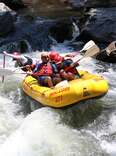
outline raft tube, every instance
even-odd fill
[[[83,75],[82,77],[71,81],[63,81],[56,85],[53,89],[39,85],[37,80],[31,76],[26,76],[22,83],[22,87],[24,92],[33,99],[34,99],[45,106],[49,106],[57,108],[60,108],[66,106],[71,105],[83,100],[88,99],[95,97],[97,97],[105,94],[108,90],[108,84],[107,82],[102,76],[98,75],[92,74],[86,71],[79,71],[80,74]]]

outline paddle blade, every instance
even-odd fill
[[[96,55],[100,52],[100,49],[96,44],[94,45],[86,51],[85,55],[82,57],[92,57]]]
[[[113,41],[113,43],[112,41],[106,49],[107,54],[109,57],[110,53],[112,53],[115,49],[116,51],[116,41]]]
[[[90,41],[86,43],[82,49],[81,51],[80,49],[80,52],[85,51],[89,49],[95,45],[95,42],[91,40]]]

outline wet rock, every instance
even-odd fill
[[[106,51],[102,51],[104,52],[98,53],[100,54],[96,56],[96,60],[97,59],[104,62],[112,63],[116,63],[116,54],[114,55],[112,55],[112,54],[108,56]]]
[[[9,36],[5,38],[1,38],[0,42],[0,46],[2,50],[4,50],[4,46],[8,47],[9,52],[11,52],[17,49],[18,48],[22,53],[28,51],[28,49],[37,50],[41,50],[39,51],[46,50],[50,50],[51,46],[51,44],[52,46],[55,39],[56,42],[64,42],[65,40],[69,40],[71,41],[76,38],[76,34],[78,37],[79,33],[79,30],[76,22],[78,21],[77,19],[73,20],[69,19],[70,18],[51,20],[48,19],[48,20],[37,17],[37,18],[30,19],[23,16],[18,16],[17,20],[15,23],[15,31],[11,32]]]
[[[14,10],[20,9],[25,7],[25,6],[22,1],[23,0],[0,0],[2,2],[9,7]]]
[[[26,7],[26,6],[30,8],[33,8],[34,13],[35,12],[41,11],[45,10],[43,11],[50,10],[48,11],[52,10],[56,11],[57,10],[71,10],[69,9],[77,10],[81,10],[83,7],[84,9],[87,8],[106,7],[116,7],[116,1],[112,0],[93,0],[95,1],[91,0],[2,0],[0,1],[4,3],[12,9],[15,10]]]
[[[33,11],[37,12],[40,11],[44,11],[42,10],[47,11],[50,10],[48,11],[55,10],[53,11],[60,10],[69,9],[69,5],[67,0],[22,0],[25,5],[31,8],[35,8],[34,9]]]
[[[106,0],[108,1],[104,0],[86,0],[85,5],[85,7],[93,8],[98,7],[114,7],[115,6],[116,8],[116,1],[114,0]]]
[[[25,40],[30,46],[34,50],[46,50],[50,49],[50,45],[52,44],[51,38],[50,40],[48,31],[50,27],[52,24],[52,20],[46,20],[38,18],[37,18],[30,20],[26,19],[25,17],[19,16],[18,15],[17,21],[15,23],[15,31],[12,31],[9,36],[5,38],[1,38],[0,41],[0,46],[3,51],[4,46],[8,47],[8,48],[10,51],[15,50],[15,49],[17,46],[18,45],[21,45],[22,47],[18,46],[18,49],[20,47],[22,49],[25,49],[26,45],[23,41]],[[3,45],[3,49],[2,47]],[[23,44],[23,46],[22,45]]]
[[[85,0],[69,0],[68,2],[72,8],[72,9],[76,10],[74,9],[78,10],[81,9],[85,7]]]
[[[72,40],[73,38],[76,39],[76,38],[79,34],[78,21],[76,18],[67,18],[63,19],[57,20],[56,21],[53,26],[52,25],[49,31],[50,36],[52,36],[57,42],[61,43],[65,41],[66,40]]]
[[[20,50],[20,53],[32,52],[32,50],[31,46],[27,40],[22,40],[18,42],[16,48],[19,52]]]
[[[14,24],[13,17],[11,11],[7,6],[2,3],[0,3],[0,36],[5,36],[6,35],[13,30]]]
[[[71,10],[71,8],[75,10],[76,8],[76,10],[80,9],[79,10],[83,8],[89,8],[104,7],[116,7],[116,1],[112,0],[106,0],[108,1],[104,0],[54,0],[56,1],[52,0],[22,0],[24,4],[30,7],[31,7],[35,8],[33,9],[37,11],[38,9],[41,10],[42,10],[42,8],[48,9],[50,10],[54,8],[54,9],[57,8],[55,9],[61,8],[68,9],[70,8]]]
[[[89,13],[90,15],[90,16],[87,21],[84,27],[81,32],[80,38],[84,38],[83,39],[87,37],[87,40],[91,38],[92,39],[99,42],[104,42],[109,43],[115,40],[116,40],[116,16],[115,11],[116,13],[116,7],[112,8],[103,8],[91,9]]]

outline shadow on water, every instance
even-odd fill
[[[61,108],[53,108],[53,111],[57,112],[60,116],[62,124],[63,123],[74,128],[80,128],[87,125],[87,124],[92,122],[102,113],[103,107],[102,108],[103,101],[101,102],[100,100],[96,99],[91,99],[89,100],[80,102],[80,103],[73,105]],[[20,104],[22,108],[21,112],[23,112],[25,116],[26,115],[37,109],[44,107],[43,105],[34,100],[31,97],[27,96],[21,89],[21,95],[22,97],[20,101]]]
[[[26,115],[30,113],[35,110],[40,108],[43,107],[43,106],[33,99],[24,93],[24,92],[21,88],[21,98],[19,103],[20,103],[22,109],[19,111],[23,112],[24,115]]]
[[[93,122],[102,112],[103,108],[102,106],[102,102],[101,102],[98,100],[94,99],[90,99],[90,100],[80,102],[80,103],[58,110],[58,114],[59,113],[61,117],[61,121],[65,124],[74,128],[82,128],[84,126],[88,125],[88,124]]]

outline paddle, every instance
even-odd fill
[[[110,43],[106,49],[103,50],[106,50],[108,56],[110,56],[110,52],[111,53],[116,50],[116,41],[114,41]]]
[[[94,41],[90,40],[90,41],[86,43],[82,49],[82,50],[79,51],[81,52],[85,51],[89,49],[95,45]]]
[[[3,55],[3,68],[5,68],[5,55]],[[2,75],[2,84],[4,81],[4,75]]]
[[[79,61],[85,58],[86,57],[92,57],[98,54],[100,51],[99,47],[95,44],[85,52],[84,56],[83,56],[78,60],[73,63],[72,64],[71,66],[67,67],[65,71],[67,71],[72,68],[77,66]]]
[[[86,57],[92,57],[98,54],[100,51],[99,47],[95,44],[96,45],[94,45],[86,51],[83,57],[78,60],[79,61]]]
[[[91,54],[92,56],[94,52],[95,54],[95,51],[96,46],[94,42],[95,41],[90,40],[92,41],[87,42],[82,49],[82,50],[79,51],[83,52],[81,51],[86,51],[85,55],[79,60],[81,60],[83,58],[88,56],[88,58]],[[0,68],[0,76],[3,76],[4,74],[4,76],[16,74],[28,74],[25,72],[16,72],[17,69],[23,69],[21,68],[25,68],[23,67],[25,66],[14,69],[10,68]],[[93,52],[90,51],[95,50]],[[92,50],[89,50],[90,49]]]
[[[91,40],[88,42],[87,42],[81,50],[77,52],[72,52],[70,55],[70,53],[64,56],[68,57],[72,57],[71,58],[76,56],[77,55],[81,53],[79,52],[85,52],[86,51],[95,45],[95,42]]]

